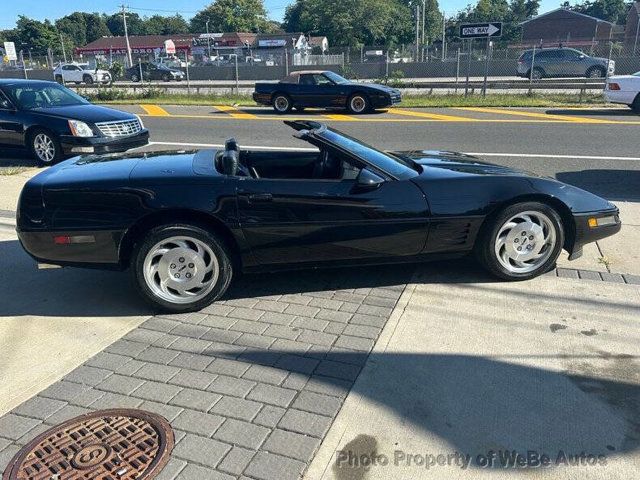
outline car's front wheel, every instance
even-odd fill
[[[631,104],[631,108],[635,113],[640,114],[640,94],[638,94],[635,99],[633,103]]]
[[[355,94],[349,98],[348,103],[348,109],[351,113],[358,114],[367,112],[370,108],[370,104],[369,100],[365,95],[361,94]]]
[[[83,80],[83,82],[87,85],[92,85],[94,82],[94,80],[92,76],[90,75],[84,75]]]
[[[527,280],[548,272],[554,267],[564,245],[564,232],[561,219],[557,212],[548,205],[537,202],[526,202],[516,204],[506,208],[495,217],[492,222],[485,227],[476,246],[476,254],[481,264],[494,275],[505,280]]]
[[[132,82],[136,82],[140,81],[140,77],[136,74],[135,73],[131,75],[131,78],[130,76]]]
[[[132,271],[135,282],[145,300],[157,309],[177,313],[198,311],[222,296],[230,284],[233,274],[233,269],[230,254],[224,242],[208,231],[199,227],[187,225],[166,225],[152,230],[143,241],[135,246],[132,261]]]
[[[58,161],[62,156],[62,149],[57,138],[53,134],[46,130],[42,129],[36,129],[29,134],[28,141],[29,150],[40,166],[47,166],[52,165]]]
[[[591,67],[586,73],[586,77],[589,78],[602,78],[606,77],[606,70],[602,67]]]

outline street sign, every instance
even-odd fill
[[[498,37],[502,36],[502,29],[503,25],[502,22],[492,22],[490,23],[466,24],[461,25],[460,30],[460,37],[464,39],[475,38],[481,38]]]
[[[164,47],[166,55],[167,54],[175,54],[176,52],[176,48],[174,42],[169,39],[164,42]]]
[[[4,42],[4,46],[6,57],[10,60],[17,61],[17,55],[15,46],[14,42]]]

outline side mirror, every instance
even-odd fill
[[[374,190],[378,188],[385,182],[384,178],[383,178],[370,170],[366,168],[362,169],[357,178],[355,188],[358,191],[365,191]]]

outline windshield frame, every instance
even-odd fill
[[[33,111],[41,108],[44,109],[85,105],[91,105],[86,99],[69,89],[56,83],[50,82],[40,84],[38,83],[14,84],[4,85],[2,90],[9,100],[18,110],[25,111]],[[25,89],[30,89],[35,91],[39,91],[41,95],[47,97],[45,89],[52,89],[60,91],[77,102],[74,103],[56,104],[51,104],[36,106],[27,109],[20,101],[19,97],[15,92]]]
[[[397,180],[406,180],[417,177],[423,170],[421,166],[412,160],[407,158],[401,158],[385,151],[380,150],[338,130],[322,125],[322,127],[309,131],[308,135],[322,143],[326,144],[347,154],[359,160],[366,165],[382,173],[389,178]]]
[[[349,83],[351,82],[347,79],[336,73],[332,71],[324,71],[323,75],[334,83],[337,84],[344,84]]]

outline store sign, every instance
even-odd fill
[[[17,55],[15,46],[14,42],[4,42],[4,43],[5,54],[9,61],[10,60],[16,61],[17,59]]]
[[[258,46],[261,47],[285,47],[286,45],[286,40],[280,40],[274,39],[272,40],[259,40],[258,42]]]
[[[174,54],[176,53],[176,49],[175,44],[172,40],[169,39],[164,42],[164,49],[167,54]]]

